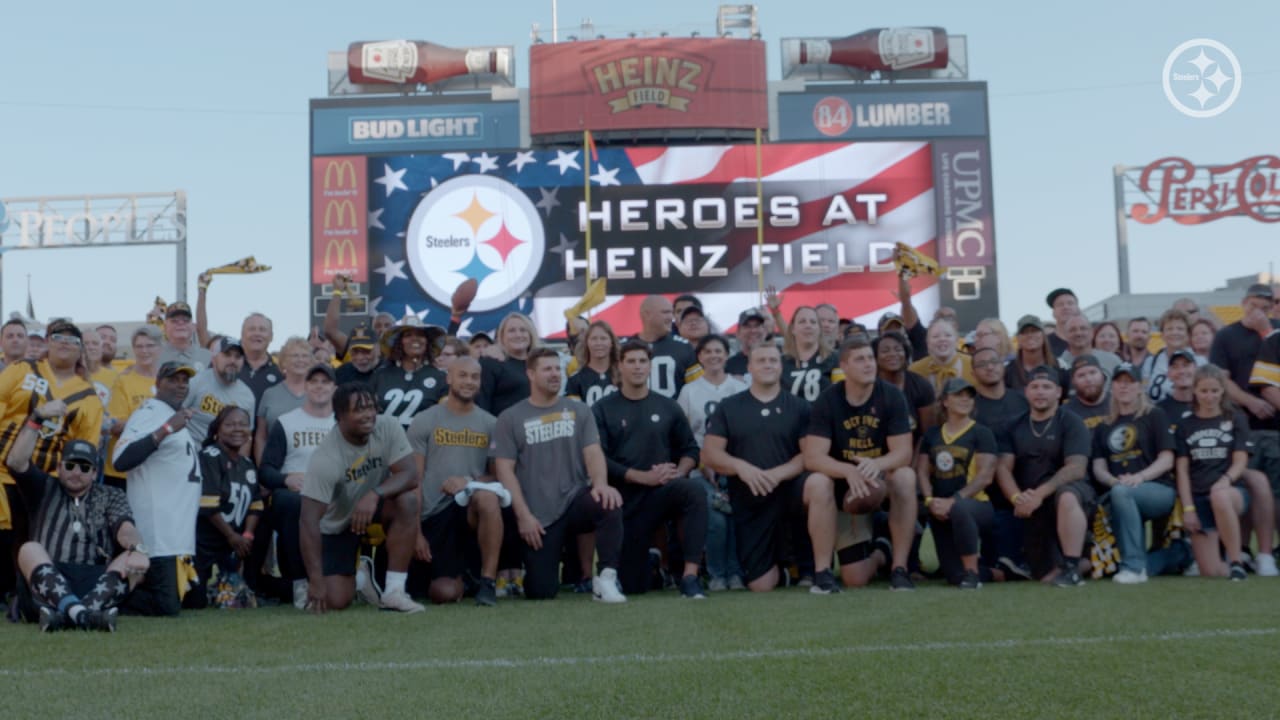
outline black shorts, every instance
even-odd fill
[[[1272,430],[1255,430],[1251,432],[1248,444],[1249,452],[1248,468],[1262,472],[1267,476],[1273,495],[1280,498],[1280,432]]]
[[[54,563],[55,567],[68,582],[70,593],[83,599],[94,589],[99,579],[107,570],[107,565],[97,565],[70,563]],[[19,609],[26,621],[37,622],[39,614],[39,606],[32,595],[25,577],[20,577],[17,588]]]
[[[1087,521],[1091,524],[1097,509],[1099,496],[1093,485],[1087,480],[1078,480],[1063,486],[1055,492],[1055,508],[1057,496],[1064,494],[1072,494],[1076,497],[1084,511]]]
[[[347,530],[336,534],[321,534],[322,570],[324,576],[355,576],[360,546],[365,541],[365,536],[354,533],[348,524]],[[386,523],[383,517],[384,500],[380,498],[374,512],[372,522]]]
[[[1217,530],[1214,512],[1209,494],[1193,495],[1193,503],[1201,525],[1201,532],[1206,533]],[[1251,495],[1244,483],[1231,486],[1241,494],[1243,502],[1242,507],[1242,514],[1247,513],[1251,503]]]
[[[803,486],[808,473],[803,473],[796,478],[782,483],[768,496],[755,497],[741,481],[731,480],[729,490],[738,559],[746,582],[751,582],[763,576],[779,564],[783,549],[785,521],[788,515],[798,512],[803,506]]]
[[[421,522],[421,530],[428,543],[431,552],[430,575],[431,580],[442,577],[460,577],[465,570],[471,547],[476,544],[474,533],[468,523],[468,509],[451,502],[445,508]]]

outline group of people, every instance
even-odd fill
[[[318,612],[343,609],[359,599],[388,610],[418,613],[424,600],[494,605],[501,597],[553,598],[565,587],[607,603],[668,586],[690,600],[718,591],[800,585],[824,595],[883,579],[892,590],[909,590],[930,577],[970,591],[990,582],[1034,580],[1072,588],[1091,575],[1130,584],[1172,572],[1232,578],[1277,575],[1273,550],[1280,471],[1280,340],[1270,285],[1249,287],[1240,321],[1220,328],[1182,301],[1158,319],[1162,348],[1151,353],[1151,321],[1090,324],[1068,288],[1048,294],[1054,330],[1032,314],[1022,317],[1011,335],[998,319],[985,319],[965,337],[945,306],[925,325],[902,278],[902,312],[884,314],[873,329],[841,319],[835,306],[797,307],[785,318],[777,292],[739,315],[733,336],[716,333],[696,296],[645,298],[637,336],[621,339],[606,322],[570,319],[566,352],[543,344],[528,317],[512,312],[491,336],[456,337],[466,306],[456,307],[448,329],[381,314],[348,333],[340,330],[335,308],[310,339],[290,338],[272,356],[273,324],[259,313],[245,318],[239,337],[210,334],[204,317],[210,278],[202,276],[196,310],[177,302],[129,338],[134,363],[116,373],[116,329],[52,321],[36,345],[20,318],[0,328],[5,367],[0,374],[0,527],[1,581],[11,583],[10,613],[51,630],[71,627],[114,630],[119,612],[171,616],[182,610],[270,597]],[[937,568],[922,566],[919,545],[927,532],[936,550]]]

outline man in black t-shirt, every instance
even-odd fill
[[[1170,432],[1172,433],[1181,417],[1192,410],[1194,376],[1197,366],[1195,355],[1188,347],[1174,352],[1169,356],[1167,376],[1172,388],[1169,394],[1156,405],[1163,410],[1171,425]]]
[[[815,585],[829,578],[829,563],[833,549],[839,550],[842,577],[847,585],[866,584],[885,560],[892,560],[891,589],[908,590],[915,588],[906,568],[916,525],[917,505],[915,474],[909,467],[912,451],[909,411],[904,394],[891,384],[878,378],[876,361],[870,343],[862,335],[843,342],[838,353],[845,380],[828,388],[811,407],[810,424],[804,450],[805,468],[811,472],[805,483],[804,500],[814,514],[814,505],[839,504],[848,514],[864,515],[878,509],[887,498],[890,502],[889,524],[892,542],[892,558],[875,559],[875,550],[854,532],[836,548],[834,509],[824,518],[811,518],[810,527],[815,553]]]
[[[633,340],[623,346],[620,361],[620,391],[603,397],[592,408],[600,433],[600,442],[607,460],[609,483],[620,490],[623,500],[623,542],[618,571],[624,594],[643,594],[649,587],[649,552],[655,532],[668,520],[680,520],[683,525],[682,547],[684,558],[680,592],[686,599],[705,599],[698,576],[699,563],[705,547],[708,518],[706,490],[688,475],[697,465],[699,450],[685,414],[676,402],[649,389],[652,351],[646,343]]]
[[[739,345],[739,351],[728,359],[725,367],[726,373],[742,379],[747,373],[748,355],[753,348],[767,340],[767,333],[765,327],[765,316],[757,307],[750,307],[740,313],[738,322],[737,337]]]
[[[780,383],[782,364],[780,351],[774,344],[762,344],[752,350],[748,366],[752,381],[751,387],[722,401],[710,419],[702,453],[703,464],[728,478],[738,556],[751,591],[768,591],[777,586],[779,578],[778,564],[783,536],[784,518],[801,502],[800,493],[805,483],[794,480],[802,475],[804,467],[799,445],[809,422],[808,403],[785,390]]]
[[[341,365],[336,371],[336,384],[340,385],[352,382],[363,382],[371,385],[374,373],[379,363],[379,357],[374,339],[367,328],[362,325],[354,329],[348,339],[346,347],[348,361]]]
[[[975,383],[974,420],[990,428],[997,438],[1006,435],[1013,422],[1030,410],[1025,395],[1009,389],[1004,382],[1005,366],[996,349],[986,348],[976,351],[971,359]],[[1023,532],[1022,521],[1014,516],[1012,506],[994,482],[988,491],[994,515],[993,534],[995,558],[1005,558],[1004,569],[1018,577],[1026,575],[1022,547]]]
[[[1062,389],[1058,383],[1059,371],[1047,366],[1038,366],[1029,372],[1026,390],[1029,412],[1013,423],[1001,440],[1001,455],[997,473],[1000,490],[1013,505],[1015,516],[1024,519],[1024,548],[1035,577],[1060,586],[1075,586],[1083,584],[1078,567],[1084,544],[1088,521],[1097,499],[1096,493],[1085,479],[1087,462],[1091,451],[1091,437],[1083,422],[1074,414],[1058,407]]]
[[[652,353],[651,372],[649,387],[652,391],[673,400],[678,397],[683,384],[693,378],[686,378],[686,374],[696,363],[693,349],[689,342],[671,331],[674,314],[672,303],[663,296],[651,295],[642,302],[640,311],[642,330],[635,338],[643,341],[649,345]]]
[[[1107,379],[1099,362],[1092,354],[1086,354],[1073,359],[1070,372],[1074,394],[1063,407],[1078,416],[1091,431],[1105,420],[1110,411],[1111,403],[1109,393],[1106,388]]]

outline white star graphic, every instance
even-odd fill
[[[616,176],[620,169],[609,170],[602,165],[598,165],[598,172],[590,176],[591,180],[595,181],[599,186],[604,187],[612,185],[622,185]]]
[[[384,164],[384,175],[374,180],[375,183],[384,185],[386,192],[386,196],[390,197],[395,190],[408,190],[407,186],[402,179],[408,168],[393,171],[388,164]]]
[[[580,151],[565,152],[557,149],[557,158],[547,164],[560,168],[561,177],[569,169],[582,169],[576,159]]]
[[[380,218],[381,214],[384,212],[385,208],[378,208],[380,209],[373,210],[368,213],[368,226],[371,228],[375,228],[381,230],[386,230],[385,226],[381,223]]]
[[[379,306],[383,298],[379,296],[372,299],[369,305],[368,310],[369,314],[371,317],[377,314]]]
[[[518,174],[526,164],[536,164],[536,160],[534,157],[534,151],[518,151],[514,159],[507,164],[508,167],[515,167]]]
[[[1202,47],[1197,57],[1189,62],[1196,67],[1202,75],[1205,73],[1208,67],[1214,64],[1214,61],[1208,58],[1205,54]]]
[[[389,257],[384,257],[384,265],[380,268],[374,269],[374,272],[384,274],[384,284],[389,285],[394,279],[408,279],[403,270],[406,261],[394,261]]]
[[[472,162],[470,156],[466,153],[444,153],[443,158],[453,161],[453,168],[456,172],[464,163]]]
[[[407,318],[411,316],[416,316],[419,314],[413,310],[411,306],[405,303],[402,318],[403,319]]]
[[[1213,98],[1215,94],[1207,89],[1203,83],[1195,92],[1190,93],[1191,97],[1195,98],[1200,103],[1200,107],[1203,109],[1207,100]]]
[[[568,250],[574,249],[579,244],[575,241],[570,241],[563,233],[559,233],[559,243],[554,247],[549,249],[549,252],[559,254],[563,257],[564,253]]]
[[[543,210],[545,216],[549,218],[551,210],[561,205],[560,201],[558,201],[558,188],[553,188],[549,191],[543,188],[538,188],[541,195],[540,200],[534,204],[539,209]]]
[[[480,173],[484,173],[490,170],[497,170],[498,166],[497,157],[489,156],[487,152],[482,152],[482,154],[471,159],[478,167]]]
[[[431,186],[433,189],[438,186],[439,182],[436,178],[432,177],[430,180]]]
[[[1225,83],[1229,82],[1232,78],[1224,73],[1222,71],[1220,66],[1215,69],[1213,73],[1205,78],[1205,79],[1213,84],[1216,91],[1220,91]]]
[[[467,337],[472,334],[470,327],[473,317],[467,315],[460,324],[456,334],[459,337]]]

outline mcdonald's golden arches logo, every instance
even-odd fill
[[[343,160],[335,162],[330,162],[325,169],[323,177],[323,190],[326,196],[345,195],[354,195],[359,191],[356,171],[353,160]]]
[[[327,235],[332,235],[336,231],[342,231],[343,235],[355,232],[358,228],[358,216],[354,202],[348,199],[341,200],[330,200],[326,202],[323,219],[323,229]]]
[[[354,240],[349,237],[335,238],[328,239],[323,257],[323,266],[325,271],[346,269],[358,267],[359,260]]]

